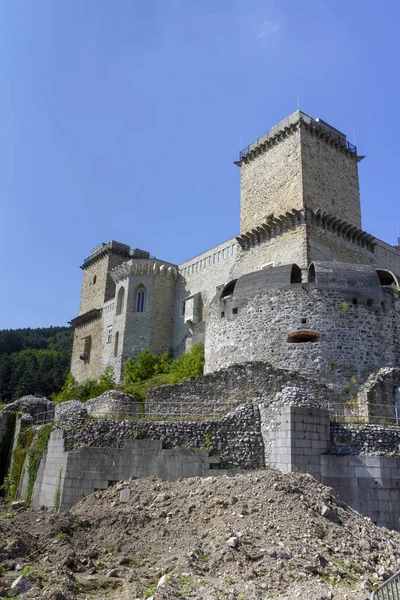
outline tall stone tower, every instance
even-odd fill
[[[114,241],[101,244],[94,249],[81,267],[83,271],[83,278],[81,294],[79,316],[72,320],[71,324],[74,328],[74,336],[71,367],[71,372],[78,381],[98,378],[102,371],[102,310],[104,303],[115,297],[115,283],[110,274],[111,270],[123,262],[127,261],[130,257],[130,247]]]
[[[314,260],[331,260],[334,256],[340,259],[340,247],[347,244],[346,257],[348,261],[350,251],[353,262],[369,262],[368,252],[371,248],[372,238],[361,231],[361,213],[358,171],[358,163],[363,157],[358,156],[356,147],[348,142],[345,135],[322,120],[312,118],[300,111],[296,111],[273,127],[268,133],[243,150],[237,163],[241,168],[241,196],[240,235],[238,240],[243,246],[255,237],[262,238],[263,234],[282,233],[287,229],[285,222],[296,219],[297,236],[292,236],[290,243],[297,245],[298,262],[303,268]]]

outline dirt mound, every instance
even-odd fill
[[[362,600],[370,595],[369,589],[400,569],[400,535],[376,526],[343,503],[327,488],[308,475],[299,473],[284,475],[272,469],[232,477],[191,478],[170,483],[154,478],[133,480],[93,494],[64,514],[19,509],[13,516],[5,514],[0,520],[0,560],[9,579],[20,574],[9,571],[19,563],[31,581],[39,578],[43,589],[36,586],[23,597],[67,599],[77,597],[79,589],[86,598],[124,598],[133,600],[154,596],[154,600],[169,600],[183,598],[261,600],[269,598],[289,599],[306,596],[310,600],[355,598]],[[54,588],[55,572],[58,579],[58,589]]]

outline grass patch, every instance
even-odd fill
[[[36,479],[42,456],[46,452],[49,440],[52,430],[52,424],[46,424],[41,427],[37,437],[33,443],[29,451],[28,481],[28,485],[26,497],[26,501],[30,504],[31,503],[34,486]]]

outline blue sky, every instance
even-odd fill
[[[360,175],[364,230],[395,245],[400,219],[398,184],[399,158],[399,35],[400,3],[393,0],[327,0],[145,0],[2,0],[0,7],[0,201],[2,292],[0,296],[0,328],[32,327],[62,325],[78,314],[82,261],[98,243],[113,239],[150,251],[152,255],[178,263],[239,232],[239,170],[233,163],[240,149],[265,133],[273,124],[297,108],[297,97],[304,112],[324,119],[347,134],[366,158],[360,165]]]

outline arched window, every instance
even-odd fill
[[[316,272],[314,263],[311,263],[309,267],[309,283],[313,283],[316,282]]]
[[[122,286],[119,290],[117,300],[117,304],[116,315],[120,315],[122,312],[124,304],[125,292],[125,288],[123,287]]]
[[[302,273],[300,268],[297,264],[293,264],[292,266],[291,273],[291,283],[301,283],[302,281]]]
[[[135,308],[137,313],[141,313],[145,312],[146,308],[146,291],[144,287],[140,286],[137,290],[136,295],[136,299]]]
[[[389,286],[393,285],[397,287],[398,287],[398,282],[395,276],[390,271],[379,269],[377,269],[377,273],[380,281],[381,286]]]
[[[233,295],[234,289],[237,282],[237,279],[235,279],[231,281],[223,288],[220,298],[220,300],[223,300],[228,298]]]

